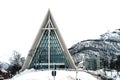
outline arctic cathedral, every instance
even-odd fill
[[[58,28],[51,14],[50,10],[48,10],[48,12],[42,24],[40,29],[32,46],[26,59],[26,60],[23,65],[22,70],[27,69],[29,69],[37,67],[37,69],[47,69],[49,70],[54,68],[59,69],[67,69],[65,68],[71,69],[75,69],[76,67],[72,58],[66,47],[66,46],[62,38]]]

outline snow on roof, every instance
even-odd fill
[[[1,68],[0,70],[5,73],[7,73],[7,71],[5,69]]]
[[[52,70],[45,70],[41,71],[32,69],[28,70],[24,70],[26,71],[22,72],[19,74],[15,76],[11,79],[9,80],[53,80],[53,77],[51,73],[52,73]],[[75,80],[76,78],[76,71],[72,71],[62,70],[56,70],[56,75],[55,80]],[[77,74],[77,78],[81,80],[97,80],[95,77],[83,71],[79,71]]]

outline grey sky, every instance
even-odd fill
[[[58,0],[19,0],[21,1],[15,0],[1,0],[0,3],[0,51],[0,58],[4,56],[7,56],[12,53],[13,50],[17,50],[19,52],[23,54],[23,56],[26,56],[31,47],[36,36],[40,27],[47,12],[50,7],[50,9],[52,14],[60,31],[65,42],[68,48],[70,47],[74,44],[78,42],[83,40],[90,39],[99,38],[99,34],[100,35],[108,31],[112,31],[120,28],[120,1],[118,0]]]

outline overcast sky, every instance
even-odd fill
[[[49,8],[50,8],[51,12],[53,16],[64,40],[67,46],[67,48],[69,48],[74,44],[83,40],[99,38],[99,34],[100,35],[108,31],[112,31],[120,28],[120,1],[118,0],[18,0],[0,0],[0,58],[2,59],[3,56],[7,56],[13,53],[11,52],[14,50],[15,50],[19,52],[24,56],[28,56],[27,55],[32,45],[35,38],[42,23]]]

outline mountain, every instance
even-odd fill
[[[2,68],[6,70],[9,68],[9,64],[5,62],[0,62],[0,68]]]
[[[71,48],[68,49],[73,58],[73,59],[76,64],[77,65],[83,61],[83,62],[87,62],[88,59],[89,61],[89,65],[90,63],[90,59],[95,60],[99,60],[99,62],[101,65],[103,61],[107,61],[109,63],[110,60],[114,60],[117,59],[117,56],[120,55],[120,29],[118,29],[112,32],[108,32],[104,34],[100,35],[100,39],[92,39],[86,40],[79,42],[71,47]],[[98,65],[98,64],[96,61],[96,65]],[[104,67],[104,64],[103,65]]]

